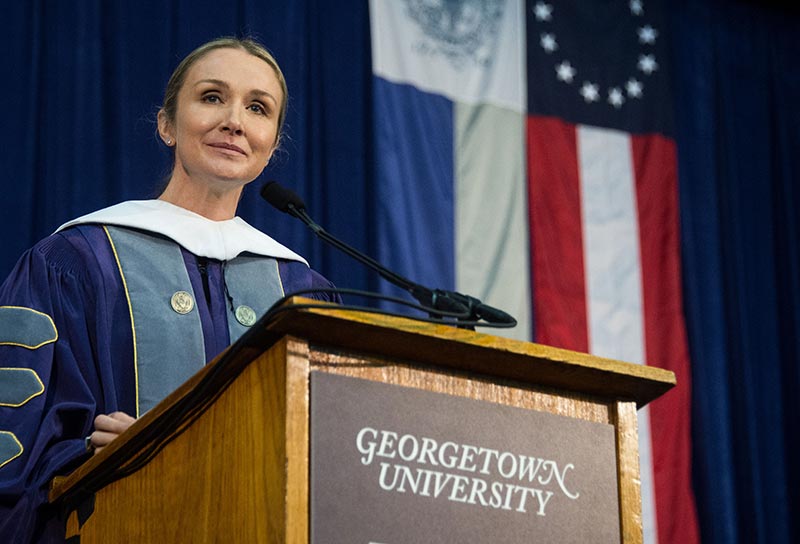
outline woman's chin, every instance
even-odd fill
[[[251,182],[254,178],[244,177],[239,173],[231,173],[219,172],[214,175],[206,178],[203,182],[219,190],[232,190],[239,189]]]

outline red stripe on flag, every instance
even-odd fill
[[[648,406],[650,413],[658,537],[660,543],[696,543],[699,538],[694,498],[691,486],[690,377],[688,350],[683,316],[680,268],[680,245],[675,144],[668,138],[656,136],[631,136],[632,156],[636,178],[640,240],[646,351],[647,364],[675,372],[678,386]]]
[[[584,352],[588,351],[588,342],[579,177],[575,126],[555,118],[529,116],[527,122],[528,191],[530,215],[533,311],[537,342]]]

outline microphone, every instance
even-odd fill
[[[290,189],[283,187],[275,181],[270,181],[263,186],[260,192],[263,199],[282,212],[291,214],[291,210],[298,209],[305,209],[305,205],[302,199]]]
[[[375,271],[385,279],[409,292],[421,305],[441,311],[463,314],[471,319],[482,319],[490,323],[512,326],[516,325],[516,319],[503,311],[485,304],[476,298],[456,292],[437,289],[433,290],[418,284],[388,269],[375,260],[329,234],[308,215],[304,202],[297,194],[274,181],[270,181],[263,186],[260,192],[262,198],[277,209],[301,220],[320,238]]]

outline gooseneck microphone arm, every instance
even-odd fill
[[[261,188],[261,196],[274,207],[297,218],[307,225],[319,238],[375,271],[386,280],[406,290],[422,305],[437,311],[462,314],[469,320],[483,319],[487,322],[512,326],[516,324],[516,320],[505,312],[484,304],[476,298],[456,292],[437,289],[431,289],[416,283],[388,269],[372,258],[345,243],[327,232],[310,217],[301,198],[292,191],[283,187],[276,182],[270,181]]]
[[[326,231],[311,218],[303,207],[297,208],[295,204],[290,202],[287,206],[287,213],[301,220],[320,238],[343,252],[353,258],[361,262],[379,273],[383,278],[404,289],[411,291],[420,287],[409,280],[387,269],[370,257],[356,250],[330,234]]]

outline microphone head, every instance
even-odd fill
[[[261,197],[274,207],[285,213],[291,213],[290,205],[297,210],[305,209],[305,205],[302,199],[293,191],[282,186],[277,181],[269,181],[260,190]]]

